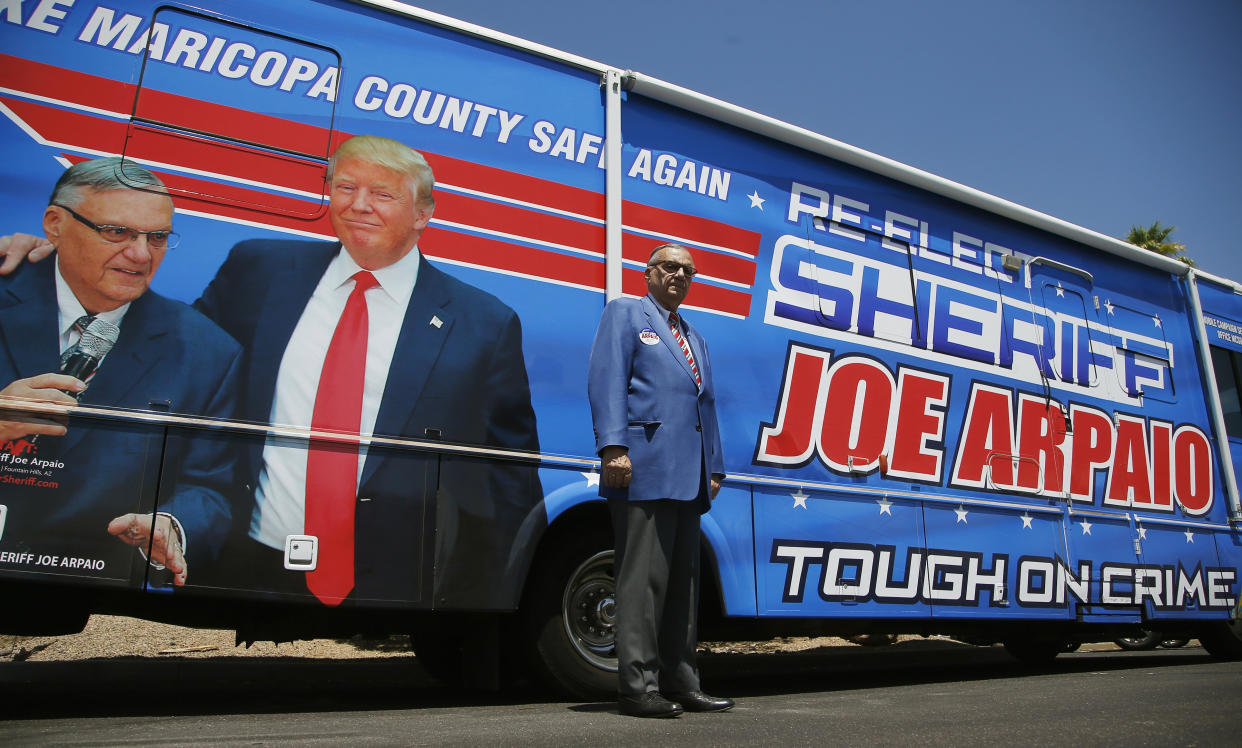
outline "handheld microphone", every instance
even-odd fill
[[[84,382],[93,374],[104,356],[110,351],[119,337],[119,326],[105,320],[94,318],[82,333],[76,349],[61,367],[59,373],[72,376]],[[40,435],[36,434],[30,437],[31,444],[38,443]],[[79,400],[83,392],[69,393],[75,400]]]
[[[102,319],[96,318],[91,321],[83,332],[77,348],[61,367],[60,373],[74,377],[84,382],[93,374],[104,356],[111,350],[119,336],[119,326]],[[74,397],[80,397],[80,392]]]

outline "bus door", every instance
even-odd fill
[[[1126,583],[1114,586],[1114,598],[1130,597],[1150,619],[1193,616],[1208,600],[1203,584],[1205,570],[1218,564],[1213,528],[1194,515],[1205,486],[1195,484],[1194,460],[1208,461],[1208,444],[1184,438],[1188,408],[1178,408],[1179,398],[1188,406],[1204,396],[1192,390],[1178,392],[1171,374],[1176,363],[1170,338],[1177,339],[1180,330],[1168,327],[1176,318],[1144,300],[1124,300],[1102,293],[1097,311],[1101,324],[1107,327],[1114,352],[1112,365],[1120,394],[1145,412],[1144,419],[1115,416],[1119,439],[1126,433],[1125,444],[1146,444],[1147,459],[1122,456],[1136,451],[1119,449],[1111,470],[1116,474],[1127,461],[1137,463],[1142,469],[1123,473],[1131,476],[1120,491],[1115,483],[1106,501],[1128,503],[1133,512],[1136,560],[1111,559],[1108,574]],[[1232,353],[1213,347],[1214,357],[1232,372]]]
[[[1205,610],[1219,609],[1209,581],[1210,572],[1222,565],[1216,546],[1217,532],[1205,524],[1158,517],[1136,517],[1136,530],[1140,552],[1138,562],[1133,570],[1132,589],[1135,602],[1143,606],[1145,616],[1150,619],[1202,618]]]
[[[1132,571],[1140,561],[1141,551],[1137,530],[1132,514],[1121,511],[1108,511],[1077,506],[1072,501],[1066,504],[1064,519],[1066,546],[1067,583],[1071,586],[1083,621],[1097,616],[1130,618],[1136,621],[1140,619],[1141,608],[1135,600]]]
[[[1034,315],[1042,315],[1043,327],[1052,333],[1045,337],[1044,355],[1051,364],[1052,375],[1044,380],[1049,403],[1060,403],[1070,429],[1076,421],[1074,402],[1082,396],[1099,397],[1102,383],[1100,372],[1107,336],[1096,322],[1094,277],[1088,271],[1050,258],[1034,257],[1027,262],[1027,280],[1030,306]],[[1075,496],[1074,477],[1063,473],[1051,492],[1064,500],[1062,520],[1064,543],[1063,583],[1068,594],[1067,600],[1075,601],[1084,616],[1103,615],[1138,616],[1138,608],[1131,603],[1123,604],[1109,597],[1105,568],[1112,559],[1131,561],[1136,557],[1135,533],[1129,513],[1099,510],[1095,497],[1104,487],[1094,485],[1094,473],[1087,496]]]
[[[929,557],[924,568],[934,618],[1014,618],[1064,619],[1072,614],[1064,580],[1064,570],[1057,565],[1064,549],[1060,507],[1035,504],[1029,506],[1001,500],[963,504],[927,502],[924,507]]]
[[[984,490],[996,498],[957,504],[951,501],[925,502],[924,513],[929,554],[935,554],[926,569],[933,602],[933,616],[949,618],[1066,618],[1071,612],[1060,560],[1065,558],[1061,477],[1065,470],[1058,450],[1038,447],[1062,427],[1060,406],[1051,401],[1048,383],[1054,362],[1052,323],[1013,287],[1017,277],[996,262],[1004,256],[988,250],[973,261],[965,246],[955,247],[952,263],[955,283],[939,286],[931,310],[932,315],[963,314],[971,307],[985,312],[988,319],[1000,319],[1000,330],[990,330],[980,324],[981,339],[999,339],[1000,347],[995,355],[988,347],[957,342],[961,356],[996,365],[1027,385],[1016,392],[1008,386],[976,384],[972,402],[1003,402],[1002,409],[1016,408],[1016,427],[1020,437],[1013,443],[999,439],[985,461],[958,475],[959,484]],[[915,268],[931,268],[929,254]],[[936,348],[944,350],[951,341],[935,340]],[[1042,385],[1032,394],[1030,382]]]

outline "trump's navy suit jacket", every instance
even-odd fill
[[[165,442],[162,428],[100,419],[74,418],[63,437],[41,436],[31,448],[36,457],[65,465],[46,478],[57,487],[0,487],[0,501],[8,510],[0,548],[24,547],[34,552],[103,559],[106,568],[76,573],[115,579],[127,578],[135,550],[105,532],[110,520],[128,512],[152,512],[155,489]],[[121,322],[119,338],[79,401],[84,405],[169,412],[214,418],[233,418],[241,348],[217,326],[185,305],[149,291],[133,302]],[[231,522],[227,494],[234,481],[235,456],[226,438],[214,432],[171,429],[168,435],[158,490],[158,509],[174,514],[186,531],[187,582],[193,584],[221,547]],[[0,384],[59,370],[58,315],[53,260],[25,264],[0,280]]]
[[[709,353],[703,337],[682,317],[682,327],[700,372],[702,387],[697,386],[690,365],[657,307],[657,302],[649,295],[641,299],[621,298],[606,304],[590,354],[588,388],[598,453],[608,446],[627,446],[633,474],[628,489],[600,487],[601,496],[633,500],[673,499],[698,501],[705,512],[710,505],[710,475],[725,473],[715,407],[715,397]]]
[[[433,551],[439,567],[436,571],[436,603],[481,607],[504,606],[508,592],[496,588],[497,565],[505,565],[514,532],[542,497],[535,468],[438,456],[432,453],[370,446],[355,504],[355,599],[429,601],[426,586]],[[421,257],[417,278],[396,345],[374,429],[376,435],[426,439],[538,452],[538,442],[517,315],[495,297],[445,274]],[[260,423],[269,422],[279,367],[287,345],[309,299],[341,245],[337,242],[251,240],[237,244],[196,306],[236,338],[245,349],[241,417]],[[246,488],[252,491],[262,465],[261,442],[248,450]],[[436,550],[428,546],[433,525],[439,532]],[[437,490],[441,516],[435,516]]]

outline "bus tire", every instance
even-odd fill
[[[529,586],[522,613],[525,640],[530,650],[528,662],[540,680],[563,696],[586,701],[614,698],[617,687],[617,670],[613,624],[615,610],[612,539],[610,528],[588,528],[583,532],[561,534],[537,561],[529,577]]]
[[[1205,627],[1199,632],[1198,638],[1202,646],[1212,657],[1222,660],[1237,660],[1242,659],[1242,619],[1218,622]]]
[[[1048,639],[1024,638],[1005,640],[1003,645],[1008,654],[1027,666],[1041,666],[1049,664],[1061,653],[1066,651],[1066,640]]]

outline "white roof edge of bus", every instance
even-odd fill
[[[1237,294],[1242,294],[1242,283],[1196,268],[1195,267],[1194,274],[1197,278],[1201,278],[1229,288],[1233,292]]]
[[[1190,268],[1184,263],[973,188],[783,121],[641,73],[625,69],[624,76],[630,80],[629,89],[641,95],[813,152],[835,159],[928,191],[1175,275],[1186,275]],[[619,68],[395,0],[351,0],[355,3],[383,9],[600,74]],[[1225,281],[1225,285],[1236,286],[1232,281]]]

